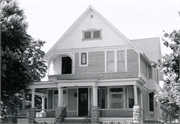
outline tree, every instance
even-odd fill
[[[171,49],[173,53],[167,54],[164,57],[163,55],[163,60],[161,64],[160,60],[158,63],[153,62],[152,65],[154,67],[162,67],[163,70],[162,71],[166,78],[164,81],[165,84],[163,89],[160,90],[158,94],[156,94],[156,98],[163,104],[166,106],[170,113],[174,113],[179,112],[179,124],[180,122],[180,109],[179,111],[180,105],[179,106],[180,100],[180,82],[179,75],[180,51],[180,29],[179,31],[175,31],[175,30],[169,34],[168,33],[164,33],[163,41],[165,46]]]
[[[9,106],[9,108],[11,108],[9,104],[9,103],[13,103],[12,100],[20,101],[20,96],[19,98],[20,91],[26,89],[28,85],[29,85],[33,82],[40,81],[45,75],[47,68],[45,64],[45,61],[41,60],[45,53],[41,50],[41,48],[45,42],[41,40],[34,40],[26,31],[28,27],[28,23],[26,21],[25,23],[26,16],[24,15],[24,11],[20,8],[17,1],[9,0],[1,0],[1,42],[1,82],[2,80],[1,89],[1,103],[5,106]],[[16,110],[19,107],[15,106],[14,106]]]

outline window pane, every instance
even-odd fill
[[[93,31],[93,38],[100,38],[100,31]]]
[[[154,111],[154,94],[153,93],[149,93],[149,107],[150,111]]]
[[[122,72],[126,71],[125,70],[125,51],[123,50],[119,51],[117,53],[117,71]]]
[[[129,108],[133,108],[134,104],[134,91],[133,87],[128,87],[128,98],[129,106],[128,104]]]
[[[120,72],[124,72],[125,70],[125,62],[119,62],[118,60],[117,65],[117,71]]]
[[[91,37],[91,32],[89,31],[85,32],[84,33],[84,39],[90,39]]]
[[[110,94],[110,108],[123,108],[124,104],[123,106],[123,94]]]
[[[86,53],[81,53],[81,64],[86,64],[86,62],[87,56],[86,58]]]
[[[114,71],[114,62],[107,62],[107,71]]]
[[[107,54],[107,71],[114,71],[114,52],[112,51],[108,51]]]
[[[149,79],[152,79],[152,68],[153,67],[149,66]]]
[[[125,54],[124,50],[120,50],[122,51],[118,51],[117,54],[117,61],[125,61]]]

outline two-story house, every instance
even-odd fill
[[[28,88],[32,90],[32,108],[29,113],[32,122],[33,118],[37,122],[46,122],[48,123],[57,121],[68,122],[75,122],[80,120],[89,119],[93,123],[132,123],[133,119],[133,107],[135,106],[139,107],[138,118],[140,124],[154,123],[159,121],[160,111],[160,104],[155,101],[154,94],[159,88],[158,81],[163,78],[159,70],[151,67],[151,61],[155,61],[161,58],[160,38],[148,38],[144,39],[130,40],[111,24],[100,14],[93,8],[90,5],[85,11],[73,24],[45,55],[44,60],[48,63],[49,81],[39,82],[35,82]],[[43,116],[42,113],[36,113],[36,118],[32,111],[38,111],[34,109],[34,96],[35,94],[44,96],[42,102]],[[62,115],[64,119],[59,119],[60,115]],[[63,112],[67,114],[60,114]]]

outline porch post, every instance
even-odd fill
[[[134,87],[134,104],[137,105],[138,105],[137,90],[137,86],[135,84]]]
[[[99,124],[100,110],[98,106],[98,100],[97,97],[98,99],[97,95],[98,97],[97,90],[98,89],[97,86],[92,86],[92,91],[93,101],[91,109],[91,124]]]
[[[97,106],[97,100],[98,102],[97,97],[97,86],[92,86],[93,92],[92,90],[93,96],[93,102],[92,106]]]
[[[58,87],[58,107],[62,107],[63,105],[63,91],[61,87]]]
[[[35,89],[31,89],[32,91],[32,101],[31,108],[34,108],[35,104]]]
[[[45,106],[45,96],[41,96],[42,98],[42,112],[44,112]]]

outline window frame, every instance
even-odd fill
[[[107,94],[108,92],[108,108],[111,109],[124,109],[126,105],[125,102],[125,87],[112,87],[108,87],[107,91],[108,90]],[[113,94],[122,94],[122,101],[123,99],[122,104],[123,102],[123,107],[121,108],[111,108],[111,99],[110,95]],[[123,90],[123,92],[110,92],[110,89],[112,88],[122,88]]]
[[[107,72],[111,73],[109,72],[127,72],[127,49],[115,49],[117,50],[111,50],[105,51],[105,59],[104,57],[105,61],[104,60],[105,63],[105,72],[109,73]],[[118,64],[117,58],[118,59],[117,51],[118,53],[118,51],[122,51],[123,50],[124,51],[125,57],[125,62],[124,60],[125,64],[125,68],[124,71],[118,71],[117,67],[118,67],[117,63]],[[114,71],[110,71],[106,70],[108,69],[107,65],[108,67],[107,62],[107,52],[110,52],[108,51],[113,51],[114,53]]]
[[[79,67],[83,67],[88,66],[88,52],[79,52]],[[86,54],[86,61],[85,59],[86,63],[87,64],[82,64],[82,54],[86,53],[84,54]]]
[[[102,39],[102,29],[88,29],[90,30],[82,31],[82,41],[91,40],[97,40]],[[100,37],[98,38],[94,38],[94,32],[95,32],[98,31],[100,32]],[[85,38],[85,33],[87,32],[91,32],[91,38]]]
[[[135,103],[134,94],[134,88],[132,87],[127,87],[127,108],[131,109],[133,109],[133,107],[131,108],[129,106],[129,94],[128,89],[131,88],[133,89],[133,98]],[[134,103],[134,105],[135,105],[135,104]]]

